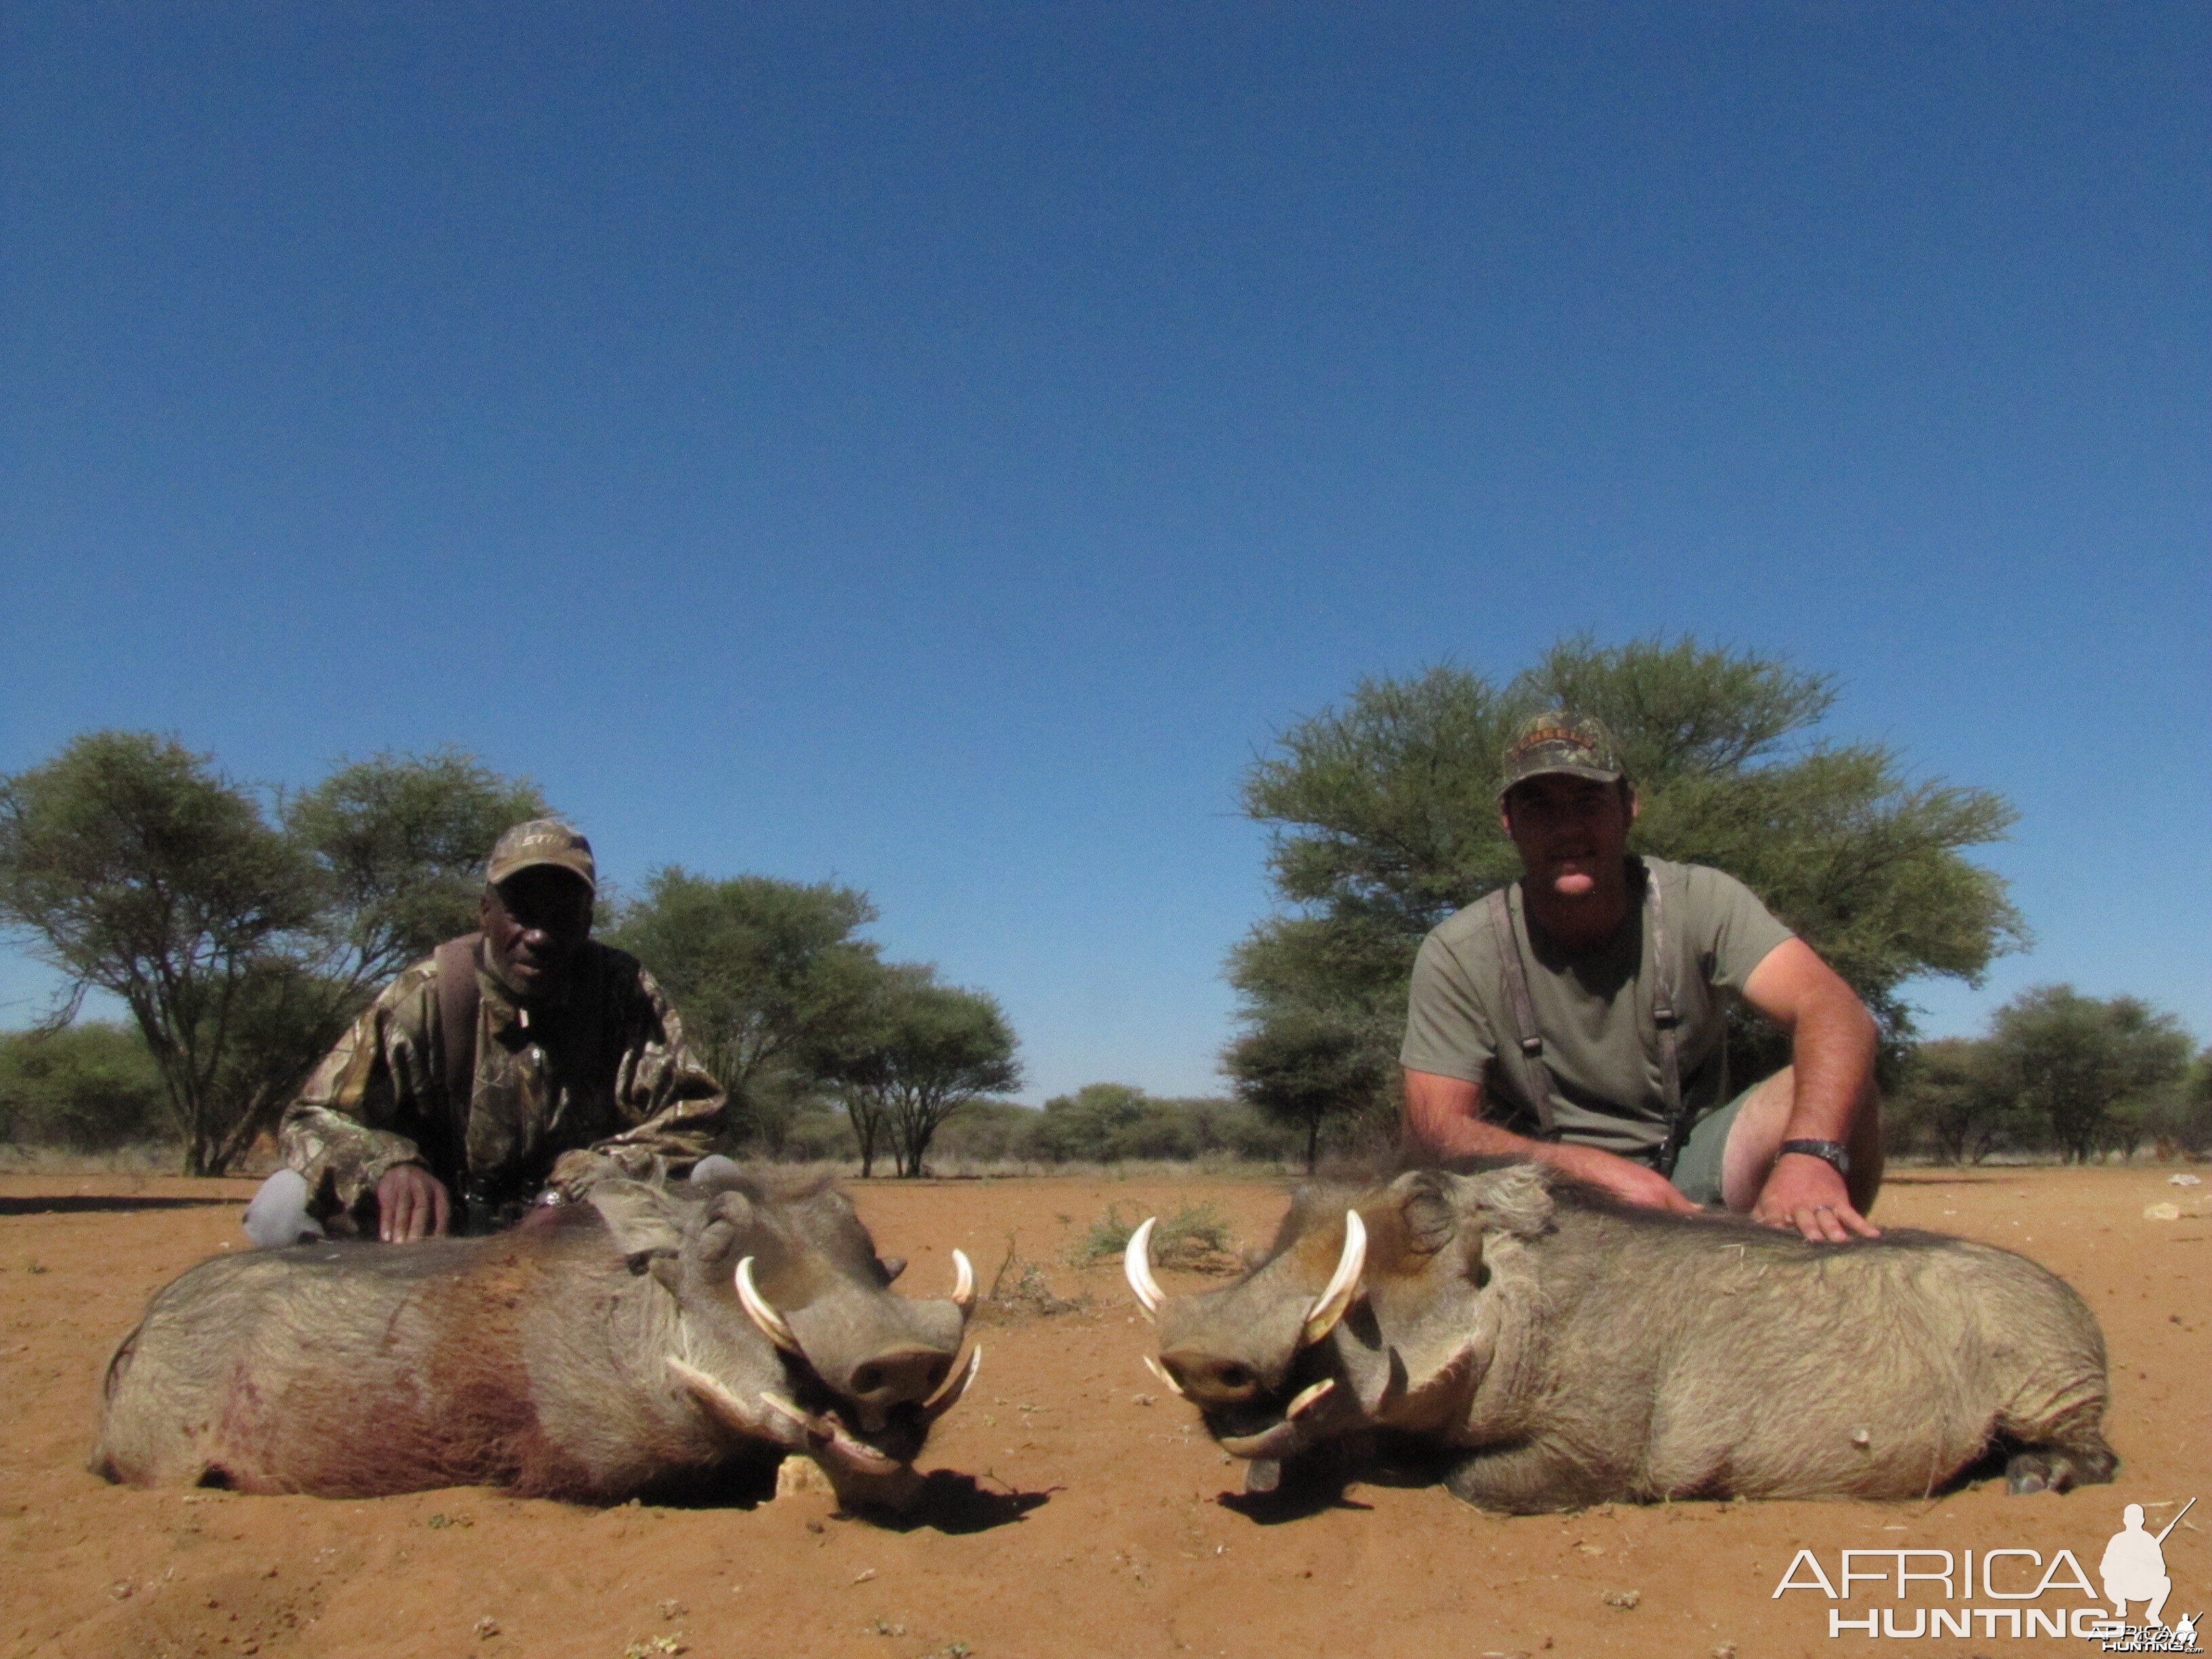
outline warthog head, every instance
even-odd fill
[[[672,1194],[603,1185],[591,1197],[632,1254],[676,1301],[674,1352],[666,1361],[669,1374],[703,1412],[729,1432],[815,1460],[846,1501],[897,1507],[919,1486],[912,1466],[934,1422],[959,1401],[980,1367],[981,1348],[956,1365],[976,1287],[969,1258],[954,1249],[955,1282],[946,1299],[906,1299],[889,1289],[904,1263],[882,1261],[848,1198],[827,1184],[788,1194],[742,1178],[717,1183],[672,1213]]]
[[[1125,1252],[1125,1273],[1140,1305],[1159,1327],[1160,1358],[1146,1362],[1169,1387],[1196,1405],[1222,1449],[1249,1462],[1248,1490],[1273,1490],[1285,1462],[1363,1430],[1434,1431],[1465,1406],[1494,1348],[1501,1307],[1484,1248],[1510,1253],[1547,1224],[1552,1203],[1536,1171],[1516,1167],[1473,1177],[1421,1170],[1368,1188],[1310,1187],[1297,1193],[1267,1256],[1235,1283],[1197,1297],[1167,1297],[1149,1266],[1150,1220],[1135,1231]]]

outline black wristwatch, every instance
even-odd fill
[[[1778,1149],[1781,1154],[1797,1153],[1817,1158],[1832,1166],[1839,1175],[1848,1176],[1850,1158],[1844,1144],[1831,1140],[1806,1139],[1785,1140]]]

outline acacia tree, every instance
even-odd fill
[[[1881,744],[1825,743],[1811,734],[1834,704],[1833,683],[1771,659],[1700,647],[1693,640],[1641,641],[1607,649],[1581,637],[1563,641],[1505,685],[1460,668],[1438,666],[1413,678],[1362,680],[1342,704],[1293,724],[1243,778],[1243,810],[1273,830],[1267,866],[1282,910],[1256,925],[1232,952],[1228,968],[1249,1035],[1284,1034],[1280,1042],[1231,1049],[1231,1066],[1246,1097],[1296,1088],[1312,1049],[1286,1034],[1333,1030],[1349,1081],[1331,1109],[1379,1129],[1395,1121],[1395,1062],[1413,958],[1427,929],[1520,875],[1517,856],[1498,823],[1496,795],[1503,745],[1520,719],[1551,705],[1601,716],[1618,738],[1643,805],[1632,848],[1725,869],[1742,879],[1860,992],[1896,1048],[1911,1030],[1900,987],[1922,974],[1977,981],[1993,956],[2023,944],[2026,932],[1999,877],[1963,857],[1962,849],[2000,838],[2014,817],[2008,804],[1990,791],[1904,779],[1895,752]],[[1748,1023],[1731,1033],[1738,1062],[1760,1068],[1779,1061],[1776,1039]]]
[[[265,822],[253,801],[214,771],[210,759],[152,734],[107,732],[78,737],[53,759],[0,781],[0,915],[31,939],[33,954],[70,980],[70,998],[52,1023],[64,1025],[93,988],[112,993],[128,1006],[158,1069],[188,1174],[218,1173],[238,1152],[235,1118],[218,1084],[232,1031],[262,966],[314,922],[318,908],[313,875],[297,848]]]
[[[550,809],[534,783],[501,775],[465,753],[448,748],[422,756],[387,752],[340,767],[313,787],[283,799],[280,817],[286,834],[310,860],[322,890],[325,954],[319,966],[355,994],[373,987],[476,925],[486,860],[499,835],[513,824],[550,815]]]
[[[777,1152],[799,1104],[823,1084],[870,1011],[883,974],[875,944],[852,936],[878,915],[865,893],[825,882],[811,885],[756,875],[712,880],[671,866],[651,875],[644,896],[627,908],[609,939],[635,954],[663,985],[683,1013],[688,1039],[729,1094],[732,1121],[748,1127],[765,1151]],[[872,1159],[873,1137],[854,1119],[865,1156]]]
[[[983,993],[939,984],[929,965],[900,964],[883,969],[866,1019],[833,1063],[837,1081],[860,1146],[864,1176],[871,1173],[878,1146],[887,1146],[895,1155],[901,1176],[921,1176],[931,1140],[945,1121],[968,1103],[1019,1087],[1021,1073],[1014,1056],[1016,1039],[995,1000]]]
[[[2178,1019],[2130,995],[2100,999],[2081,995],[2069,984],[2031,988],[2000,1008],[1991,1016],[1990,1056],[2019,1099],[2046,1117],[2062,1154],[2068,1161],[2086,1162],[2091,1155],[2118,1148],[2131,1151],[2141,1129],[2130,1117],[2181,1084],[2191,1065],[2191,1043]]]
[[[1887,1133],[1919,1144],[1938,1164],[1980,1164],[1998,1150],[2040,1145],[2045,1127],[2033,1109],[2024,1105],[1986,1040],[1955,1037],[1917,1043],[1905,1066],[1900,1088],[1885,1112]]]
[[[1271,1121],[1303,1134],[1307,1173],[1315,1172],[1324,1126],[1356,1115],[1364,1103],[1377,1098],[1387,1090],[1386,1061],[1357,1025],[1294,1007],[1233,1043],[1224,1063],[1242,1097]]]
[[[173,738],[106,731],[80,736],[46,763],[0,781],[0,921],[27,939],[33,955],[66,976],[70,989],[51,1023],[65,1025],[91,989],[107,990],[128,1006],[158,1069],[188,1174],[220,1174],[271,1123],[299,1082],[381,977],[450,932],[465,928],[491,842],[507,823],[545,811],[534,788],[505,781],[459,755],[385,756],[341,769],[322,784],[283,804],[280,825],[249,795]]]

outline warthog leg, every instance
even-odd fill
[[[1527,1443],[1474,1453],[1449,1472],[1443,1483],[1453,1496],[1479,1510],[1506,1513],[1540,1513],[1583,1507],[1616,1494],[1601,1483],[1593,1483],[1571,1459],[1540,1443]]]
[[[2006,1490],[2011,1495],[2025,1495],[2044,1491],[2064,1492],[2077,1485],[2101,1484],[2110,1480],[2118,1465],[2118,1457],[2100,1438],[2093,1444],[2046,1445],[2025,1448],[2008,1457],[2006,1466]]]

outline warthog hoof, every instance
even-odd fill
[[[2099,1484],[2110,1480],[2118,1464],[2118,1458],[2102,1443],[2076,1448],[2045,1447],[2022,1450],[2012,1455],[2006,1463],[2006,1490],[2015,1496],[2047,1491],[2063,1492],[2078,1485]]]

